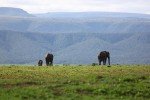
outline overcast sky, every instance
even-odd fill
[[[25,10],[30,13],[38,13],[55,12],[80,12],[89,11],[93,11],[118,12],[122,12],[139,13],[143,13],[150,14],[150,0],[0,0],[0,7],[14,7],[21,8]]]

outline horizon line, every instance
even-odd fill
[[[35,13],[31,13],[28,11],[22,8],[17,7],[13,7],[5,6],[4,7],[0,7],[1,8],[12,8],[21,9],[26,12],[30,14],[41,14],[54,13],[88,13],[89,12],[94,13],[98,12],[97,13],[99,12],[104,13],[120,13],[124,14],[122,13],[135,14],[141,14],[150,15],[150,13],[140,13],[132,12],[128,12],[114,11],[95,11],[97,10],[93,11],[94,10],[88,11],[51,11],[43,12]]]

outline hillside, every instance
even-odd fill
[[[46,13],[38,14],[33,14],[38,17],[42,17],[43,19],[43,17],[48,18],[102,18],[100,17],[107,18],[105,17],[109,18],[107,17],[116,18],[146,18],[150,19],[150,15],[145,14],[131,13],[116,12],[50,12]]]
[[[32,17],[34,16],[28,13],[22,9],[18,8],[6,7],[0,7],[0,16],[14,16],[27,17]]]
[[[98,62],[97,60],[97,56],[100,51],[106,50],[111,53],[111,62],[115,64],[149,64],[150,62],[149,56],[150,52],[150,42],[149,40],[150,36],[150,32],[149,28],[150,26],[150,22],[149,15],[140,14],[120,13],[101,13],[96,12],[91,15],[91,13],[70,13],[54,13],[47,17],[24,17],[24,15],[19,17],[15,17],[10,15],[8,16],[0,16],[0,46],[1,44],[0,51],[0,64],[7,63],[20,63],[18,64],[30,63],[34,64],[40,59],[44,60],[44,56],[47,52],[51,52],[55,55],[54,58],[54,63],[67,64],[89,64],[94,62]],[[64,17],[68,14],[68,17]],[[54,15],[58,15],[57,17]]]
[[[106,50],[110,51],[111,55],[111,62],[114,63],[126,64],[129,63],[139,64],[142,63],[146,64],[150,63],[148,58],[150,55],[149,51],[150,47],[149,38],[149,33],[145,34],[123,34],[118,36],[118,34],[113,34],[109,39],[110,34],[104,34],[100,33],[94,34],[83,34],[79,33],[69,34],[48,34],[36,33],[28,32],[6,31],[0,31],[0,42],[1,46],[0,55],[1,63],[28,63],[37,62],[38,59],[43,59],[44,61],[44,56],[46,52],[50,52],[52,51],[55,57],[54,58],[54,63],[79,64],[89,64],[95,62],[97,62],[97,56],[100,51]]]
[[[85,33],[135,33],[140,32],[138,33],[146,32],[150,32],[149,28],[150,26],[150,19],[140,19],[134,18],[136,19],[128,18],[97,18],[91,19],[85,18],[78,19],[60,18],[56,19],[50,18],[25,18],[7,17],[0,17],[0,30],[6,30],[25,31],[37,32],[46,33],[56,33],[54,34],[61,33],[78,33],[76,32]]]

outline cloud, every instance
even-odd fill
[[[76,11],[81,11],[79,12],[86,11],[101,11],[118,12],[123,12],[140,13],[149,13],[150,15],[150,9],[149,4],[150,6],[150,0],[0,0],[0,6],[16,7],[21,8],[31,13],[37,13],[54,12],[58,12],[71,11],[69,12]]]

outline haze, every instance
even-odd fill
[[[113,12],[122,12],[135,13],[139,13],[150,14],[150,0],[0,0],[0,7],[14,7],[21,8],[25,10],[30,13],[38,13],[55,12],[81,12],[96,11]]]

